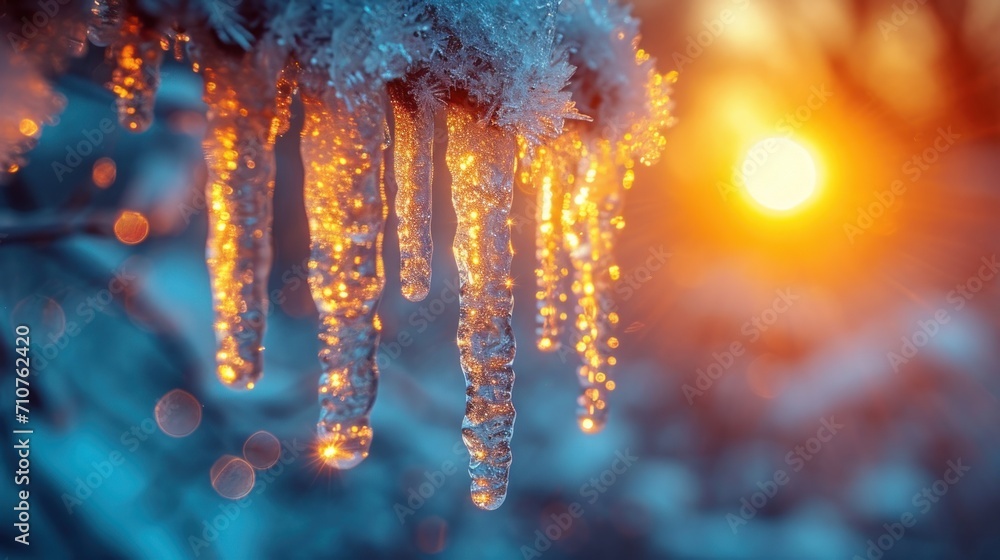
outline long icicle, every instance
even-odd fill
[[[305,122],[302,132],[301,151],[305,169],[304,192],[311,238],[311,258],[309,264],[309,284],[320,315],[320,360],[323,372],[319,383],[320,419],[317,425],[319,457],[329,465],[341,469],[353,468],[368,456],[372,436],[369,415],[376,396],[378,377],[376,358],[380,328],[377,307],[385,285],[381,249],[386,212],[381,185],[384,110],[381,104],[355,106],[350,113],[342,101],[329,95],[324,98],[303,92]]]
[[[576,327],[575,348],[581,359],[577,375],[581,386],[577,412],[579,426],[585,433],[597,433],[605,427],[608,413],[607,404],[608,394],[615,389],[615,382],[610,377],[610,367],[616,362],[611,352],[619,344],[612,331],[618,319],[610,299],[610,290],[618,272],[614,266],[612,252],[616,230],[612,225],[620,216],[620,195],[617,184],[612,181],[614,167],[609,143],[601,141],[599,146],[591,149],[583,148],[580,153],[580,178],[573,190],[566,193],[563,211],[566,249],[570,255],[573,267],[572,291],[575,298]]]
[[[577,329],[576,348],[581,359],[578,375],[582,390],[578,400],[577,415],[580,428],[587,433],[596,433],[603,429],[607,422],[609,396],[617,387],[612,373],[617,360],[613,353],[620,345],[614,331],[620,319],[611,295],[621,269],[615,264],[614,251],[618,235],[625,225],[622,209],[624,194],[634,184],[636,159],[645,165],[651,165],[659,156],[665,145],[664,131],[672,125],[670,89],[677,78],[675,71],[665,76],[650,70],[646,87],[650,105],[650,117],[634,123],[632,131],[616,143],[606,139],[578,144],[577,152],[581,155],[580,182],[573,197],[566,200],[569,211],[565,213],[578,237],[566,236],[573,260],[574,278],[572,289],[576,297]],[[635,54],[637,63],[642,64],[649,58],[641,49]]]
[[[400,272],[402,293],[409,301],[420,301],[427,297],[430,287],[433,246],[431,230],[432,190],[432,154],[434,135],[434,117],[430,111],[418,105],[414,99],[397,88],[392,88],[391,97],[395,123],[394,171],[397,184],[396,206],[401,263]]]
[[[160,44],[161,38],[156,32],[144,28],[138,16],[129,16],[121,27],[120,36],[108,50],[107,55],[115,65],[110,86],[116,97],[119,123],[128,130],[134,132],[144,132],[152,122],[156,94],[159,87],[160,73],[163,51]]]
[[[606,406],[593,413],[588,409],[579,409],[581,426],[585,422],[586,414],[593,414],[597,430],[602,429],[608,418],[607,405],[610,395],[615,389],[614,370],[618,360],[613,354],[620,345],[615,332],[620,321],[613,295],[615,285],[620,276],[620,269],[615,258],[615,252],[619,235],[625,224],[623,214],[624,195],[622,186],[632,174],[631,169],[626,171],[619,165],[608,160],[607,164],[612,170],[611,175],[604,178],[604,187],[597,202],[597,213],[592,218],[590,230],[594,238],[595,298],[597,345],[603,369],[595,375],[594,386],[599,395],[599,402],[604,402]]]
[[[564,273],[567,262],[562,240],[561,208],[564,189],[571,187],[574,175],[563,172],[564,161],[559,147],[561,140],[556,140],[548,146],[539,147],[535,155],[528,164],[531,168],[526,172],[536,191],[536,226],[535,233],[537,266],[536,271],[537,334],[536,341],[538,348],[543,351],[551,351],[560,348],[561,324],[565,314],[561,311],[560,298],[566,298],[562,291]]]
[[[208,169],[209,230],[207,248],[207,261],[211,279],[216,321],[218,377],[228,386],[252,389],[262,373],[262,345],[267,309],[267,284],[272,258],[270,239],[275,166],[273,147],[267,140],[274,113],[274,76],[264,76],[255,66],[252,53],[236,58],[215,54],[200,61],[204,69],[205,101],[208,106],[208,125],[204,145]]]
[[[463,440],[470,453],[471,494],[473,502],[480,508],[490,510],[498,508],[505,500],[511,459],[510,444],[515,416],[511,395],[514,378],[512,365],[515,354],[515,343],[510,324],[513,302],[511,277],[510,214],[517,149],[514,136],[492,125],[478,122],[471,112],[460,106],[450,105],[448,111],[449,144],[446,159],[453,178],[452,197],[458,221],[454,244],[454,253],[459,273],[460,293],[460,310],[458,336],[461,364],[467,383],[466,413],[462,425]]]

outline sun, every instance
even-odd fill
[[[781,212],[791,211],[809,200],[817,191],[818,177],[816,163],[811,153],[802,145],[788,138],[769,138],[755,144],[746,154],[741,169],[747,191],[751,198],[760,205],[768,209]]]

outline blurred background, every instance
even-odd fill
[[[458,308],[452,297],[457,274],[448,249],[455,225],[446,176],[436,178],[434,287],[425,303],[409,303],[400,296],[394,216],[388,223],[380,394],[373,413],[374,445],[365,463],[345,473],[321,468],[310,445],[316,419],[316,316],[304,277],[308,244],[296,133],[279,139],[270,314],[264,379],[251,393],[226,390],[213,374],[214,340],[204,246],[206,231],[200,80],[185,64],[166,64],[153,128],[139,136],[113,128],[76,160],[70,153],[115,115],[105,84],[111,72],[97,48],[75,63],[57,84],[69,103],[58,124],[47,128],[28,162],[0,192],[0,319],[3,343],[2,426],[13,430],[14,325],[30,324],[35,368],[32,384],[31,549],[13,543],[14,448],[2,448],[3,554],[12,558],[329,558],[986,559],[1000,556],[1000,402],[1000,278],[997,271],[1000,158],[1000,4],[992,0],[640,0],[635,5],[648,49],[662,71],[677,70],[676,117],[663,161],[637,172],[618,253],[623,279],[617,290],[621,342],[611,420],[602,434],[583,436],[575,423],[575,354],[539,354],[534,345],[532,197],[520,190],[515,197],[516,424],[510,494],[498,512],[479,511],[468,498],[467,455],[460,443],[464,383],[454,342]],[[790,169],[816,169],[805,200],[786,208],[752,191],[755,145],[766,138],[800,147]],[[209,470],[222,455],[240,455],[246,438],[265,429],[284,443],[283,462],[258,473],[248,501],[226,500],[213,489]],[[186,438],[170,438],[154,425],[154,405],[172,389],[185,389],[203,404],[202,424]],[[302,122],[296,105],[292,131]]]

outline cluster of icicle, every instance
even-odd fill
[[[581,387],[577,410],[579,427],[586,433],[596,433],[606,425],[609,395],[616,387],[611,371],[617,360],[612,354],[619,343],[613,332],[619,319],[611,294],[620,272],[613,255],[616,238],[625,225],[622,212],[624,192],[634,184],[636,163],[650,165],[658,159],[665,145],[664,131],[672,125],[670,92],[678,74],[658,74],[648,53],[639,48],[638,21],[629,14],[628,8],[612,1],[582,0],[570,2],[557,19],[557,33],[576,71],[568,86],[579,111],[591,119],[568,122],[562,134],[531,151],[530,145],[522,145],[522,181],[533,186],[536,192],[536,269],[538,317],[537,344],[542,351],[555,351],[567,337],[580,358],[578,377]]]
[[[617,318],[608,302],[617,271],[611,252],[622,223],[622,191],[632,186],[635,162],[650,163],[664,147],[662,133],[669,125],[669,76],[659,75],[638,44],[637,22],[614,0],[347,0],[255,1],[199,0],[178,14],[169,1],[88,0],[65,9],[86,11],[86,30],[73,17],[53,18],[64,30],[52,35],[71,38],[63,53],[81,55],[85,36],[106,52],[113,69],[110,84],[123,128],[139,133],[151,126],[163,52],[188,58],[203,78],[208,125],[204,145],[208,174],[209,229],[207,255],[215,313],[217,376],[228,386],[251,389],[261,379],[275,170],[274,141],[288,131],[292,99],[298,95],[305,112],[300,151],[305,169],[304,191],[311,241],[309,284],[320,318],[318,454],[331,467],[350,469],[367,457],[373,434],[369,419],[377,388],[376,352],[381,328],[377,310],[385,282],[381,248],[386,215],[384,151],[393,147],[403,296],[415,302],[425,298],[430,288],[432,148],[436,114],[444,113],[448,136],[447,163],[458,224],[453,249],[460,276],[459,350],[468,390],[462,437],[469,451],[473,502],[482,509],[495,509],[504,501],[511,461],[513,360],[510,212],[516,174],[538,189],[538,252],[539,348],[556,348],[564,322],[572,324],[572,341],[581,358],[580,426],[591,433],[605,424]],[[27,126],[0,145],[5,164],[13,165],[38,133]],[[62,107],[23,106],[16,111],[39,124]],[[14,58],[45,60],[57,71],[54,55],[30,44]],[[55,98],[48,89],[31,102]]]

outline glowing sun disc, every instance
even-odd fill
[[[742,169],[747,191],[751,198],[763,207],[778,211],[787,211],[795,208],[810,199],[816,191],[818,180],[816,164],[811,154],[806,148],[794,141],[786,138],[769,138],[754,145],[745,156]]]

